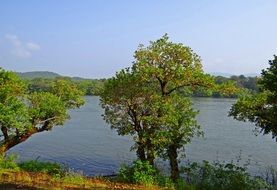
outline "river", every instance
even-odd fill
[[[87,103],[79,109],[69,111],[71,119],[66,122],[64,126],[58,126],[49,131],[34,135],[25,142],[18,145],[8,152],[13,153],[18,155],[20,160],[38,159],[44,161],[53,161],[58,162],[73,170],[81,172],[86,175],[108,175],[116,173],[121,164],[130,164],[136,157],[135,153],[129,150],[133,143],[131,137],[125,136],[120,136],[108,126],[102,118],[103,111],[99,104],[99,98],[90,96],[86,98]],[[183,162],[187,160],[199,162],[203,160],[236,161],[239,159],[241,164],[243,164],[250,160],[249,170],[253,172],[258,172],[268,166],[272,166],[277,169],[277,143],[271,137],[271,135],[261,135],[255,136],[253,131],[254,125],[250,123],[237,121],[227,116],[231,105],[236,101],[232,99],[202,98],[193,98],[194,108],[200,111],[197,119],[202,128],[205,133],[204,137],[198,138],[194,138],[190,144],[185,147],[186,158],[182,158]]]

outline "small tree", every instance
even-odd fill
[[[256,94],[252,95],[253,94],[248,94],[244,96],[239,98],[237,102],[233,105],[228,115],[235,117],[234,118],[241,121],[249,121],[255,123],[256,126],[262,130],[259,130],[265,134],[272,133],[273,138],[277,138],[277,78],[277,56],[274,56],[274,59],[269,61],[270,67],[265,70],[262,70],[261,77],[258,83],[259,83],[261,89],[261,93]]]
[[[126,69],[116,73],[116,76],[109,79],[105,83],[103,92],[101,94],[101,104],[105,111],[104,114],[104,119],[110,124],[112,129],[116,129],[119,135],[132,135],[134,139],[135,143],[132,149],[136,149],[137,155],[139,159],[143,161],[148,160],[153,166],[154,158],[154,147],[149,139],[153,134],[151,131],[150,123],[148,122],[151,110],[152,100],[154,96],[153,92],[147,83],[142,82],[140,78],[136,73],[132,72],[128,69]]]
[[[20,143],[26,140],[34,134],[52,129],[53,126],[58,125],[62,125],[69,117],[67,110],[70,109],[76,108],[84,104],[84,100],[81,98],[82,94],[70,81],[60,80],[54,81],[49,92],[41,92],[29,93],[26,89],[25,84],[18,78],[16,74],[0,69],[0,125],[3,136],[2,140],[0,142],[0,151],[3,153]]]

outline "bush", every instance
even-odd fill
[[[170,178],[170,177],[163,175],[159,174],[158,173],[156,177],[157,183],[158,185],[162,187],[167,187],[165,188],[173,189],[175,188],[175,184]]]
[[[10,155],[6,157],[4,155],[0,155],[0,169],[8,169],[19,170],[19,168],[15,160],[16,160],[16,156],[14,155]]]
[[[190,184],[196,187],[196,189],[207,190],[253,190],[268,189],[272,188],[262,179],[263,178],[250,176],[247,172],[245,168],[237,166],[232,163],[223,164],[216,162],[218,163],[211,164],[207,161],[203,161],[203,164],[192,163],[192,164],[189,163],[187,167],[184,168],[185,180]]]
[[[19,163],[18,166],[23,170],[30,172],[41,172],[46,173],[50,175],[56,176],[60,176],[64,173],[61,166],[60,165],[56,163],[46,162],[42,162],[35,160],[30,160],[32,161],[27,161]]]
[[[134,164],[131,166],[122,166],[119,171],[119,180],[125,182],[142,184],[147,185],[151,185],[155,184],[156,178],[156,170],[153,166],[148,163],[150,162],[144,162],[140,160],[138,160],[132,163]]]

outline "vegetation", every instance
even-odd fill
[[[191,96],[234,97],[239,97],[238,101],[232,106],[230,113],[236,120],[251,121],[265,133],[272,133],[273,137],[277,139],[277,101],[277,56],[269,61],[270,67],[262,71],[261,78],[254,77],[234,76],[227,78],[218,76],[214,77],[204,73],[200,57],[190,48],[179,43],[170,42],[168,36],[164,36],[156,41],[151,41],[148,46],[140,45],[134,55],[135,60],[131,68],[127,68],[117,72],[115,76],[106,80],[93,80],[78,78],[63,77],[53,73],[44,73],[43,78],[37,78],[36,73],[29,73],[29,78],[22,74],[20,79],[15,73],[6,71],[0,67],[0,127],[2,134],[0,145],[0,182],[11,182],[10,175],[17,175],[27,177],[27,181],[33,180],[30,174],[36,173],[52,183],[58,183],[73,184],[72,188],[79,187],[86,189],[94,187],[94,181],[74,172],[70,172],[58,164],[49,162],[31,161],[16,163],[14,157],[4,157],[4,153],[11,148],[26,140],[34,134],[50,130],[55,126],[62,125],[69,117],[68,110],[77,108],[84,104],[83,95],[101,95],[101,104],[105,111],[103,117],[119,135],[132,135],[134,142],[132,149],[136,151],[138,158],[131,166],[123,166],[120,170],[116,183],[121,182],[135,184],[134,189],[146,186],[151,188],[162,187],[170,189],[227,189],[273,189],[276,184],[276,171],[271,169],[266,178],[251,176],[245,168],[229,163],[210,163],[205,161],[201,164],[195,163],[189,164],[181,169],[179,165],[180,151],[190,142],[193,137],[204,135],[196,120],[197,111],[192,108]],[[169,161],[170,171],[170,177],[162,174],[155,166],[155,160],[158,156]],[[110,182],[104,182],[104,187],[111,186]]]
[[[78,87],[78,89],[82,91],[84,95],[99,95],[103,87],[105,79],[88,79],[77,77],[72,77],[62,76],[56,73],[45,71],[36,71],[34,72],[16,73],[27,85],[27,89],[30,93],[37,92],[47,92],[50,90],[51,84],[55,82],[57,80],[64,80],[68,81],[72,83]]]
[[[256,126],[262,130],[259,130],[265,134],[271,133],[273,137],[277,139],[277,117],[276,119],[277,111],[277,56],[274,56],[274,59],[269,61],[270,67],[265,70],[263,70],[261,74],[261,78],[259,82],[261,93],[252,95],[253,94],[247,94],[239,98],[237,102],[233,105],[229,114],[238,120],[243,121],[249,121],[255,123]]]
[[[265,180],[260,177],[252,177],[248,172],[247,174],[246,168],[241,167],[236,165],[232,163],[222,163],[216,162],[212,164],[204,160],[202,164],[194,163],[189,164],[184,168],[184,172],[186,177],[186,182],[191,185],[195,186],[195,189],[216,190],[230,190],[234,189],[238,190],[271,189],[271,185],[267,184]]]
[[[50,162],[42,162],[35,160],[29,160],[31,161],[27,161],[19,163],[18,166],[21,169],[25,171],[31,172],[35,172],[46,173],[50,175],[58,177],[64,175],[64,172],[61,166],[58,164]]]
[[[82,92],[73,84],[65,80],[59,79],[55,80],[49,87],[49,91],[45,92],[36,92],[32,93],[28,92],[25,83],[21,80],[20,80],[16,74],[0,69],[0,125],[3,136],[2,140],[0,142],[0,151],[3,153],[20,143],[26,140],[34,134],[50,130],[56,125],[62,125],[69,117],[67,110],[76,108],[84,104],[84,100],[82,98]]]
[[[97,188],[110,189],[147,189],[151,190],[158,189],[181,190],[185,189],[202,190],[228,190],[232,189],[241,190],[239,189],[247,190],[276,189],[276,184],[274,184],[274,180],[276,180],[276,171],[271,168],[269,175],[267,175],[266,179],[256,176],[252,176],[247,173],[247,168],[238,166],[233,163],[222,163],[216,162],[212,164],[204,160],[202,164],[194,163],[188,163],[182,170],[182,176],[175,183],[168,177],[147,162],[143,162],[139,160],[135,161],[131,166],[122,166],[117,177],[115,178],[88,178],[80,174],[71,171],[55,163],[36,161],[27,161],[16,164],[14,155],[5,158],[1,156],[0,163],[0,183],[5,184],[18,184],[27,186],[26,189],[30,189],[33,187],[43,189],[93,189]]]
[[[20,78],[25,79],[30,79],[30,80],[38,78],[49,79],[55,79],[56,77],[60,77],[60,75],[56,73],[47,71],[35,71],[33,72],[26,72],[22,73],[18,72],[16,73]]]
[[[154,185],[155,183],[156,169],[146,161],[147,162],[144,162],[140,160],[136,161],[135,161],[131,167],[125,166],[121,167],[119,173],[119,177],[118,175],[119,180],[124,182],[133,183],[143,184],[147,186]]]
[[[3,157],[0,158],[0,189],[4,189],[8,188],[15,189],[54,189],[58,190],[69,189],[75,190],[94,189],[129,189],[140,190],[145,189],[144,185],[133,184],[123,183],[107,178],[96,177],[94,178],[89,178],[82,175],[68,170],[55,163],[48,162],[32,161],[27,161],[16,164],[14,156],[10,156],[5,158]],[[162,189],[154,185],[148,188],[150,190]]]
[[[210,97],[221,98],[219,97],[234,98],[238,97],[246,91],[252,92],[253,93],[257,93],[259,90],[257,85],[258,77],[246,77],[243,75],[235,76],[235,75],[228,78],[221,76],[214,76],[214,81],[217,86],[216,88],[208,88],[196,87],[190,90],[190,93],[182,94],[186,96],[203,97]],[[76,84],[81,91],[86,95],[99,95],[103,89],[106,79],[87,79],[76,77],[65,77],[55,73],[49,72],[40,72],[35,72],[17,73],[19,77],[25,80],[27,84],[28,90],[31,92],[36,92],[49,91],[49,87],[52,82],[57,79],[61,79],[68,80]]]
[[[152,185],[157,185],[161,187],[165,187],[171,189],[175,189],[180,190],[184,189],[205,190],[253,190],[270,189],[274,189],[273,183],[269,183],[264,179],[258,176],[252,176],[247,172],[247,168],[236,165],[233,163],[222,163],[218,162],[210,163],[204,160],[202,164],[196,163],[189,163],[184,167],[182,169],[182,176],[178,180],[174,182],[166,176],[161,174],[157,169],[152,166],[147,162],[143,162],[139,160],[134,162],[132,166],[123,166],[120,170],[118,177],[120,181],[131,183],[145,184],[149,186]]]
[[[202,134],[200,128],[195,119],[197,112],[192,109],[190,100],[184,94],[191,92],[197,88],[203,88],[216,89],[227,94],[233,93],[236,88],[233,84],[229,83],[224,86],[215,85],[213,77],[203,73],[200,57],[189,48],[182,44],[170,42],[166,34],[161,39],[151,42],[149,46],[145,47],[140,45],[134,55],[135,59],[133,67],[122,70],[106,82],[101,97],[102,106],[105,110],[104,118],[111,126],[111,128],[116,129],[119,135],[132,135],[134,140],[135,144],[132,148],[136,150],[138,158],[143,162],[148,161],[150,165],[154,166],[154,159],[159,156],[169,160],[171,168],[171,177],[175,182],[179,177],[178,152],[185,144],[189,143],[193,136]]]

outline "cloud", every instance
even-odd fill
[[[26,46],[29,50],[33,51],[40,50],[40,46],[39,45],[32,42],[30,42],[26,44]]]
[[[12,34],[8,34],[4,37],[10,42],[12,46],[11,53],[13,55],[20,58],[27,58],[31,57],[34,51],[36,51],[40,50],[40,46],[37,44],[33,42],[29,42],[25,43],[21,41],[18,37],[18,36]]]

